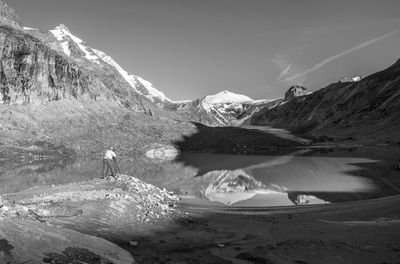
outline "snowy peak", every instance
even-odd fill
[[[254,100],[249,97],[244,95],[232,93],[232,92],[226,90],[213,95],[211,95],[204,97],[203,102],[207,104],[213,105],[214,104],[224,104],[241,103],[253,101]]]
[[[70,31],[64,24],[60,24],[60,25],[49,31],[60,41],[65,40],[70,40],[70,39],[77,43],[83,43],[83,41],[79,38],[73,35]]]
[[[63,24],[61,24],[59,25],[52,30],[50,30],[52,33],[61,37],[67,35],[72,35],[68,28]]]
[[[133,89],[134,91],[143,95],[151,100],[152,102],[157,104],[171,101],[165,94],[158,90],[151,82],[147,81],[140,77],[129,73],[124,69],[111,57],[99,50],[89,47],[86,42],[72,34],[70,30],[63,24],[61,24],[49,32],[57,39],[57,44],[61,49],[65,55],[79,61],[83,60],[87,62],[93,63],[100,67],[108,65],[114,68]]]
[[[51,30],[50,31],[58,41],[59,41],[63,51],[67,56],[72,56],[78,58],[83,54],[84,58],[94,63],[99,64],[98,57],[94,53],[92,49],[86,45],[83,40],[73,35],[70,31],[64,24],[60,24],[60,25]]]
[[[177,111],[184,114],[188,115],[190,119],[210,126],[239,126],[244,122],[255,112],[259,109],[265,106],[271,106],[271,107],[282,100],[255,100],[245,95],[233,93],[229,91],[225,90],[218,93],[190,101],[173,102]]]
[[[344,76],[346,77],[342,77],[339,82],[357,82],[361,80],[362,80],[363,77],[362,76],[358,76],[350,77]]]

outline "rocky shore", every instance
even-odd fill
[[[134,233],[157,221],[172,222],[188,218],[187,215],[177,210],[176,205],[178,198],[169,192],[145,183],[131,176],[120,175],[116,178],[98,179],[85,182],[64,185],[32,188],[22,192],[3,195],[1,199],[0,218],[0,241],[0,263],[136,263],[128,252],[103,238],[110,236],[117,236],[121,234]]]

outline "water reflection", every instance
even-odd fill
[[[153,162],[145,157],[120,157],[119,162],[122,173],[133,175],[145,181],[174,191],[183,197],[190,198],[186,201],[223,206],[274,206],[303,205],[341,202],[375,198],[399,193],[400,183],[393,170],[389,170],[383,159],[370,157],[364,152],[346,154],[339,150],[331,152],[311,153],[307,150],[301,150],[287,155],[275,156],[235,155],[208,153],[181,153],[179,160],[164,162]],[[30,187],[90,180],[101,176],[101,157],[77,157],[41,161],[1,162],[0,167],[0,193],[6,193],[21,191]]]
[[[220,168],[224,170],[216,170],[208,172],[202,175],[204,187],[202,186],[204,198],[210,201],[215,201],[225,205],[242,206],[274,206],[301,205],[342,202],[375,198],[397,193],[396,188],[386,182],[380,180],[381,175],[370,175],[375,172],[365,169],[371,166],[379,167],[383,165],[377,159],[333,156],[324,157],[309,155],[308,150],[302,150],[289,155],[277,156],[253,156],[221,155],[202,153],[191,153],[181,155],[185,164],[194,164],[199,167],[199,171],[203,172],[211,169]],[[213,164],[208,163],[213,159]]]

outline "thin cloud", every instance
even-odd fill
[[[286,68],[282,70],[278,78],[278,80],[281,80],[285,75],[286,77],[286,75],[290,69],[292,65],[292,63],[289,63]]]
[[[271,61],[275,64],[276,64],[280,71],[278,79],[279,80],[286,76],[290,69],[292,65],[292,63],[288,60],[281,54],[277,53]]]
[[[279,83],[284,82],[291,81],[298,78],[306,75],[322,67],[328,63],[341,57],[355,51],[374,43],[389,37],[396,34],[400,32],[400,30],[396,30],[376,38],[369,40],[358,45],[326,59],[317,64],[303,72],[296,74],[292,76],[279,81]]]

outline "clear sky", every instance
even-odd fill
[[[292,84],[302,84],[314,91],[339,80],[343,76],[368,75],[392,65],[400,56],[400,0],[325,1],[321,0],[239,0],[50,0],[5,0],[19,15],[26,26],[49,30],[63,22],[72,33],[88,42],[89,46],[102,50],[112,57],[129,72],[140,76],[152,82],[171,99],[193,99],[224,90],[245,94],[255,99],[281,97]]]

